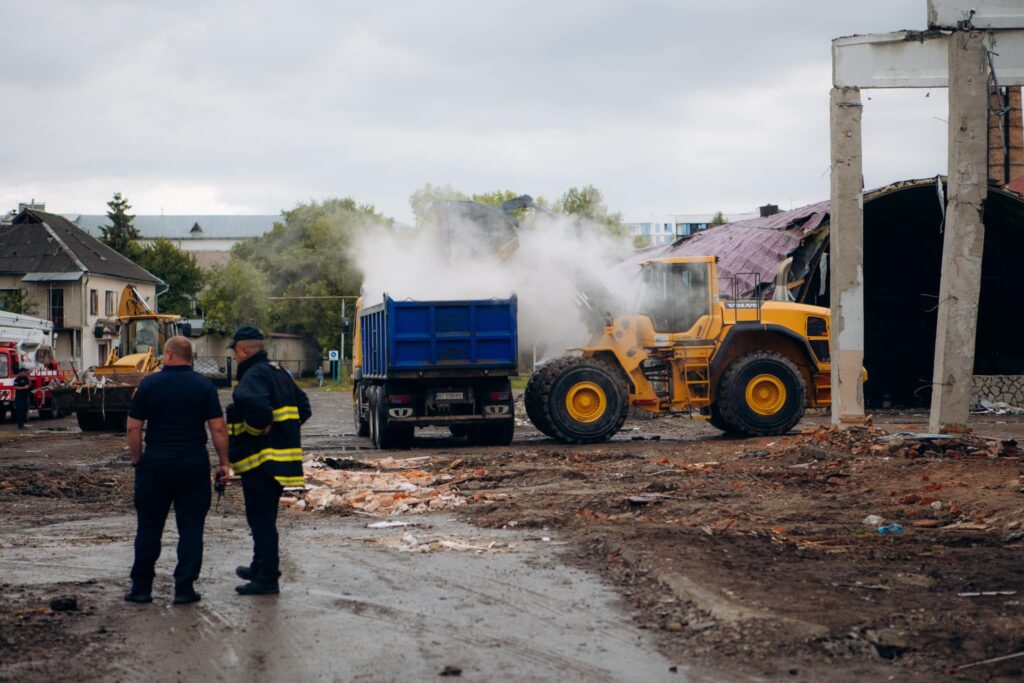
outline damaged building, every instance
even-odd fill
[[[946,179],[941,177],[899,182],[864,193],[864,229],[865,365],[870,377],[864,388],[867,407],[896,406],[926,407],[930,404],[946,201]],[[643,251],[642,257],[717,255],[720,291],[727,296],[753,296],[829,306],[829,200],[804,207],[729,224],[679,240],[672,245]],[[1015,277],[1024,245],[1024,196],[1011,189],[990,183],[984,210],[985,240],[972,400],[1004,401],[1016,405],[1024,405],[1024,350],[1020,295]]]

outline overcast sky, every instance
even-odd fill
[[[926,0],[767,2],[763,0],[633,0],[289,2],[229,1],[56,2],[2,0],[4,9],[3,58],[0,62],[0,128],[4,145],[0,175],[0,208],[36,198],[54,212],[102,213],[113,191],[125,193],[139,213],[277,213],[311,197],[350,196],[402,221],[412,222],[408,196],[426,182],[452,185],[469,193],[505,189],[553,198],[572,185],[594,184],[602,190],[610,209],[630,216],[658,212],[747,212],[768,201],[789,207],[828,198],[828,108],[832,37],[925,27]],[[866,186],[946,172],[946,90],[865,91],[864,144]]]

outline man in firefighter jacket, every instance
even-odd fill
[[[302,456],[300,426],[312,415],[308,399],[287,372],[269,361],[263,346],[263,335],[254,326],[243,326],[236,331],[229,347],[233,349],[238,381],[227,410],[231,469],[241,477],[247,521],[253,537],[254,549],[251,565],[236,568],[237,575],[248,582],[235,588],[242,595],[275,594],[279,592],[279,546],[276,525],[279,500],[284,486],[303,486]]]

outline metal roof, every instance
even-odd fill
[[[280,215],[136,215],[133,220],[133,225],[144,239],[166,238],[175,240],[190,239],[241,239],[257,237],[273,229],[275,223],[284,221]],[[111,224],[107,215],[79,215],[71,214],[67,217],[92,236],[99,238],[102,234],[100,227]]]
[[[53,273],[41,272],[29,273],[22,277],[20,281],[27,282],[41,282],[64,281],[79,281],[85,273],[81,271],[72,271],[70,272],[59,272]]]
[[[162,281],[127,258],[88,234],[62,216],[25,208],[13,221],[11,225],[0,227],[0,273],[12,274],[98,273],[136,282],[162,283]]]

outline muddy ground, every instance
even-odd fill
[[[237,486],[210,518],[200,605],[168,607],[175,535],[169,522],[154,605],[141,607],[120,601],[131,559],[131,475],[122,436],[81,434],[70,419],[32,423],[24,433],[0,424],[0,680],[169,680],[301,677],[312,680],[422,680],[457,672],[465,680],[1006,680],[1024,677],[1024,657],[956,670],[957,666],[1024,651],[1024,469],[1011,438],[1024,442],[1024,418],[987,415],[974,419],[974,435],[955,441],[886,440],[887,434],[928,429],[922,413],[894,412],[875,416],[874,428],[840,434],[824,430],[825,418],[808,417],[791,436],[736,441],[686,417],[630,421],[615,441],[597,446],[566,446],[552,442],[524,422],[510,448],[471,448],[434,430],[396,458],[416,457],[419,469],[453,473],[466,506],[406,519],[420,538],[436,535],[492,548],[485,552],[402,553],[394,549],[405,530],[367,530],[368,518],[353,511],[282,511],[286,584],[281,597],[253,602],[233,595],[231,571],[249,552]],[[351,435],[348,398],[336,392],[313,392],[314,417],[303,437],[310,457],[376,458],[365,440]],[[862,521],[870,514],[904,526],[902,535],[884,535]],[[72,596],[78,609],[62,610],[52,599]]]

